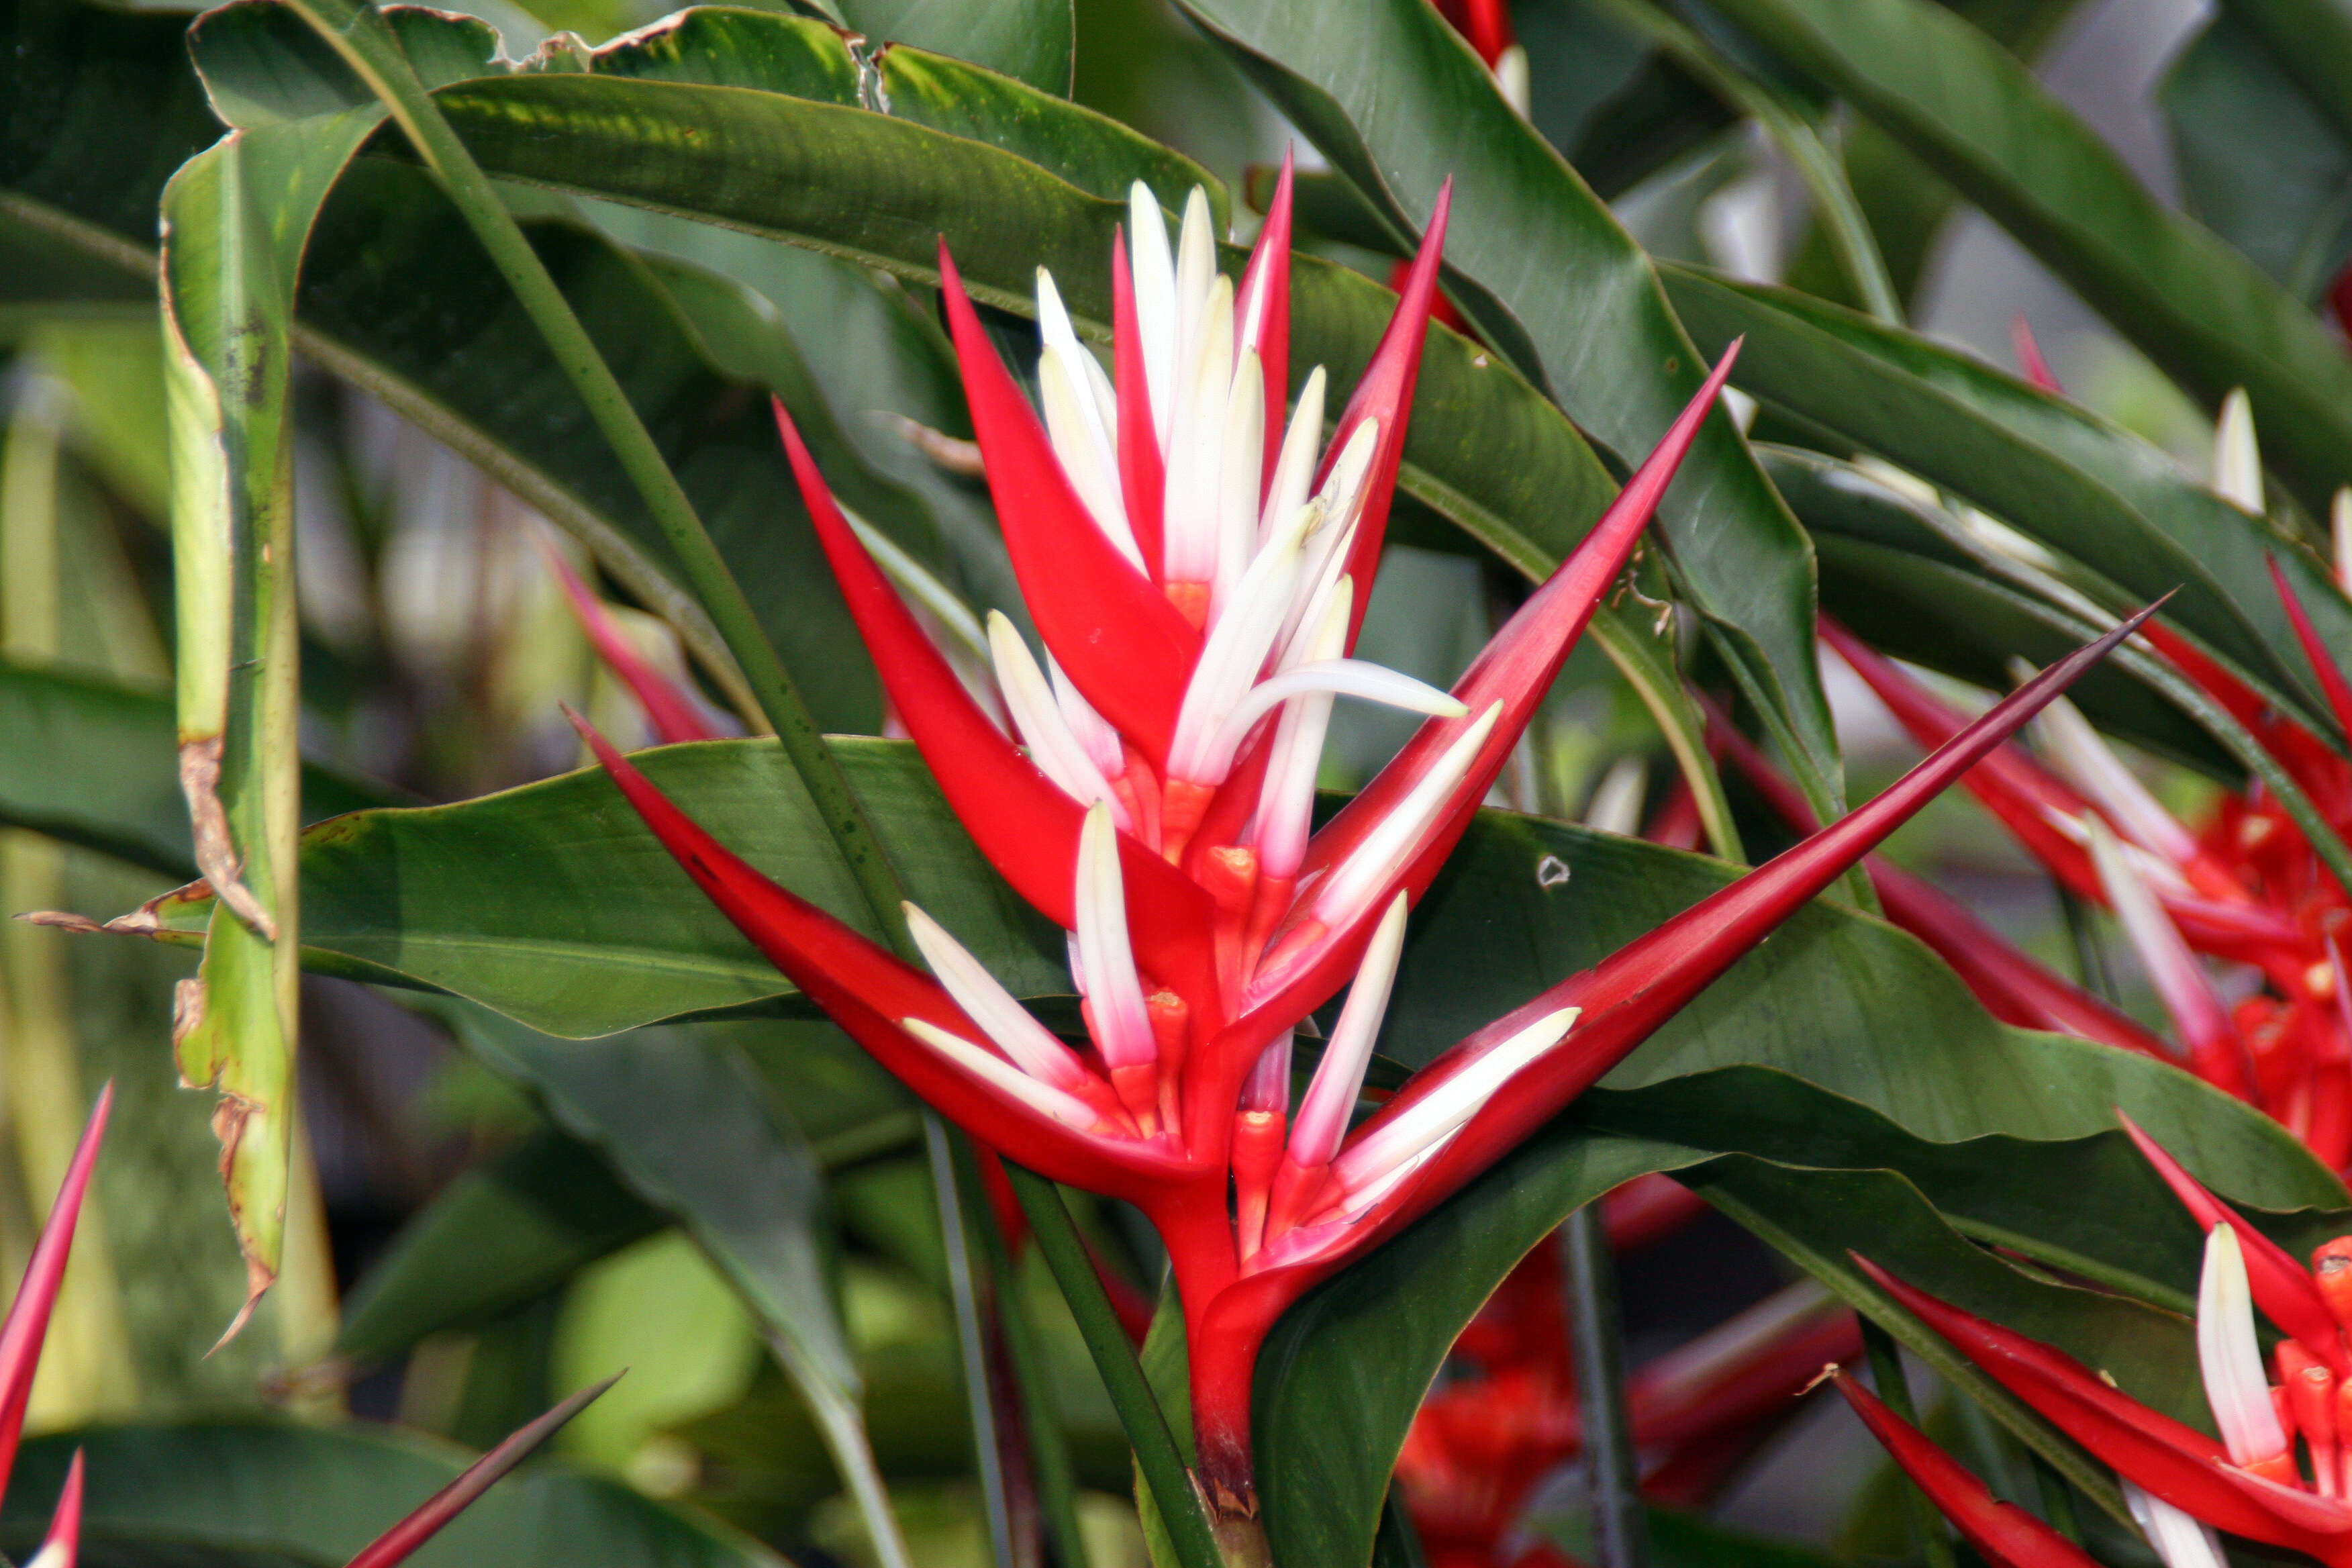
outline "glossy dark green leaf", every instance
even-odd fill
[[[1927,0],[1721,0],[1720,9],[1778,53],[1848,100],[1985,211],[2210,408],[2232,386],[2248,389],[2270,464],[2317,510],[2352,474],[2352,366],[2336,337],[2298,302],[2208,231],[2160,205],[2084,122],[2042,88],[2025,67],[1981,34]]]
[[[2310,102],[2331,120],[2340,136],[2352,142],[2352,18],[2333,4],[2308,5],[2297,0],[2222,0],[2221,12],[2259,37],[2273,59],[2296,82]]]
[[[446,1444],[361,1425],[331,1429],[280,1423],[220,1424],[90,1428],[34,1438],[19,1455],[0,1526],[18,1542],[32,1540],[46,1520],[75,1447],[89,1455],[84,1540],[117,1551],[184,1551],[210,1568],[217,1552],[334,1568],[457,1475],[470,1455]],[[649,1500],[621,1482],[542,1462],[498,1485],[409,1560],[423,1568],[783,1568],[776,1554],[730,1530]],[[126,1559],[159,1568],[172,1557]]]
[[[1066,97],[1071,89],[1075,51],[1075,16],[1072,0],[842,0],[844,19],[876,40],[910,45],[982,66],[1046,93]]]
[[[658,1229],[667,1217],[618,1179],[594,1145],[550,1126],[450,1184],[402,1231],[346,1303],[340,1351],[360,1362],[389,1358],[429,1334],[475,1326],[555,1288],[582,1267]],[[871,1059],[827,1024],[765,1022],[730,1029],[728,1034],[808,1137],[813,1156],[828,1173],[859,1165],[911,1142],[918,1130],[909,1098]]]
[[[1222,42],[1401,236],[1418,234],[1444,180],[1455,181],[1447,250],[1449,290],[1477,328],[1626,468],[1640,459],[1697,386],[1705,368],[1665,302],[1650,262],[1580,178],[1503,100],[1477,58],[1423,0],[1386,0],[1340,10],[1277,5],[1269,0],[1190,0],[1186,11]],[[1812,579],[1809,546],[1724,416],[1702,433],[1658,518],[1695,605],[1734,634],[1725,649],[1821,787],[1833,795],[1842,788],[1837,750],[1812,652]]]
[[[2051,606],[1985,574],[1979,563],[1937,532],[1912,504],[1849,465],[1802,449],[1759,447],[1769,474],[1813,537],[1820,564],[1822,607],[1880,650],[1994,691],[2009,687],[2011,658],[2046,666],[2080,643],[2070,618],[2054,616]],[[2069,689],[2068,696],[2100,729],[2232,784],[2243,776],[2243,767],[2190,718],[2134,677],[2123,663],[2097,666]]]
[[[591,769],[464,804],[344,816],[305,836],[305,941],[314,966],[456,993],[549,1033],[585,1037],[688,1014],[775,1001],[792,989],[687,879],[601,773]],[[961,833],[909,744],[844,739],[835,748],[910,893],[1022,994],[1055,994],[1068,986],[1062,934],[1016,900]],[[771,742],[715,742],[664,749],[641,755],[646,776],[751,863],[855,926],[871,920],[782,752]],[[157,908],[165,935],[200,931],[205,902],[171,900]]]
[[[2175,160],[2188,209],[2296,299],[2315,304],[2341,270],[2352,245],[2352,144],[2303,93],[2290,74],[2265,51],[2259,34],[2224,11],[2179,53],[2159,86],[2157,97],[2169,124]]]
[[[186,806],[177,779],[172,701],[163,691],[131,687],[89,673],[0,662],[0,822],[33,829],[177,878],[195,875]],[[396,802],[397,793],[340,773],[312,766],[304,773],[304,804],[306,821]]]
[[[1735,381],[1763,401],[1972,502],[2116,585],[2116,610],[2179,589],[2166,616],[2231,661],[2323,733],[2335,728],[2269,577],[2264,556],[2274,555],[2329,641],[2352,644],[2352,607],[2310,549],[2220,500],[2164,453],[2095,415],[2030,387],[1958,353],[1795,292],[1733,282],[1694,268],[1665,270],[1676,308],[1704,346],[1748,338]]]

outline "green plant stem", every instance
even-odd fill
[[[1588,1203],[1571,1214],[1561,1228],[1568,1285],[1568,1302],[1586,1468],[1591,1499],[1593,1548],[1599,1568],[1642,1568],[1647,1558],[1644,1521],[1639,1492],[1639,1471],[1624,1392],[1622,1331],[1614,1262],[1598,1203]]]
[[[992,1562],[999,1568],[1014,1568],[1010,1516],[978,1294],[961,1192],[960,1167],[964,1164],[950,1143],[947,1127],[936,1114],[926,1111],[922,1122],[941,1228],[946,1270],[958,1332],[958,1348],[973,1435],[975,1469],[980,1480]]]
[[[381,99],[505,278],[594,419],[684,569],[688,584],[709,616],[807,790],[892,946],[908,956],[901,888],[841,769],[747,598],[614,373],[483,172],[436,105],[379,12],[359,0],[292,0],[295,7]]]
[[[2100,942],[2089,904],[2062,882],[2055,882],[2054,887],[2075,958],[2081,985],[2112,1005],[2116,1001],[2116,987]]]
[[[2049,1524],[2070,1542],[2079,1546],[2084,1539],[2072,1496],[2059,1473],[2038,1455],[2028,1453],[2044,1517]]]
[[[994,1224],[977,1226],[993,1280],[1000,1323],[1019,1390],[1037,1489],[1058,1568],[1090,1568],[1076,1510],[1076,1482],[1067,1437],[1053,1392],[1045,1350],[1021,1289],[1018,1266]]]
[[[1867,1315],[1858,1315],[1867,1355],[1880,1399],[1898,1416],[1916,1427],[1919,1424],[1895,1339]],[[1924,1493],[1906,1477],[1901,1483],[1906,1504],[1927,1568],[1957,1568],[1951,1542],[1939,1514]]]
[[[1059,1192],[1051,1182],[1007,1160],[1006,1169],[1042,1254],[1063,1292],[1134,1449],[1136,1458],[1183,1568],[1222,1568],[1222,1557],[1203,1504],[1160,1405],[1150,1389],[1133,1348],[1109,1303]]]

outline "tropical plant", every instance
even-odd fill
[[[2034,71],[2077,11],[2067,0],[1008,0],[638,10],[619,0],[479,0],[477,15],[342,0],[241,0],[200,13],[0,0],[0,1259],[25,1279],[0,1341],[1,1550],[56,1564],[428,1563],[1329,1565],[2104,1562],[2344,1554],[2342,1263],[2352,1160],[2352,29],[2328,7],[2223,0],[2154,85],[2181,199],[2164,198]],[[1990,223],[2085,309],[1974,353],[1937,334],[2001,288],[1948,237]],[[1838,1401],[1808,1393],[1823,1366],[1891,1462],[1848,1479]],[[1759,1539],[1759,1490],[1812,1500],[1804,1542]]]

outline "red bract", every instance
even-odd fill
[[[2053,708],[2045,739],[2055,770],[2014,746],[1975,771],[1969,789],[2070,889],[2114,910],[2164,1002],[2190,1070],[2268,1110],[2336,1170],[2352,1159],[2352,1030],[2335,944],[2352,907],[2294,819],[2264,790],[2222,795],[2204,828],[2192,834],[2153,801],[2071,707]],[[2140,1051],[2158,1044],[2142,1029],[2010,950],[1950,903],[1896,875],[1882,886],[1890,916],[1938,948],[1992,1009],[2012,1023],[2059,1029]],[[2177,633],[2152,622],[2144,630],[2149,645],[2247,727],[2340,832],[2352,826],[2352,769],[2300,726],[2286,720]],[[1933,745],[1967,716],[1826,619],[1822,633],[1918,740]],[[2315,633],[2294,589],[2273,563],[2273,581],[2325,692],[2352,709],[2352,692]],[[2229,1006],[2196,954],[2257,966],[2267,991]]]
[[[2125,1119],[2125,1128],[2208,1235],[2196,1321],[2200,1371],[2221,1442],[2141,1405],[2070,1357],[1929,1295],[1863,1258],[1862,1265],[1883,1288],[2000,1384],[2116,1471],[2151,1541],[2173,1568],[2220,1563],[2219,1551],[2200,1554],[2200,1531],[2215,1530],[2310,1554],[2334,1565],[2352,1564],[2352,1504],[2342,1438],[2351,1406],[2344,1324],[2352,1321],[2352,1237],[2324,1244],[2310,1272],[2211,1195],[2146,1133]],[[2255,1336],[2256,1308],[2286,1333],[2274,1351],[2272,1385]],[[2074,1559],[2012,1557],[2023,1568]]]
[[[598,737],[589,739],[624,794],[707,893],[794,983],[914,1090],[975,1136],[1049,1176],[1136,1203],[1165,1237],[1186,1316],[1195,1431],[1209,1498],[1228,1519],[1254,1514],[1248,1402],[1255,1352],[1274,1321],[1307,1289],[1468,1182],[1624,1056],[1699,990],[2113,645],[2104,638],[2029,686],[1867,808],[1454,1047],[1361,1125],[1349,1126],[1402,945],[1406,915],[1462,833],[1664,490],[1729,370],[1728,355],[1578,548],[1445,694],[1348,657],[1378,556],[1433,288],[1446,205],[1443,197],[1398,311],[1320,458],[1324,374],[1307,374],[1272,469],[1263,460],[1287,265],[1263,237],[1238,303],[1216,269],[1205,200],[1195,194],[1172,258],[1159,207],[1138,187],[1111,379],[1079,344],[1049,277],[1039,279],[1041,419],[1015,387],[943,256],[943,289],[990,485],[1046,658],[1044,666],[1001,616],[989,635],[1018,744],[982,714],[860,544],[782,410],[778,422],[819,537],[906,729],[978,847],[1019,892],[1067,931],[1087,1037],[1075,1049],[1040,1026],[937,921],[909,906],[910,934],[934,973],[927,976],[754,871],[678,812]],[[1335,696],[1380,700],[1432,715],[1392,763],[1327,826],[1309,834],[1313,776]],[[1293,1028],[1352,978],[1350,995],[1295,1115],[1290,1101]]]

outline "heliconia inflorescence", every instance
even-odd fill
[[[1864,1258],[1857,1261],[1893,1298],[2031,1408],[2116,1472],[2133,1513],[2167,1568],[2224,1568],[2217,1531],[2303,1552],[2337,1568],[2352,1563],[2352,1482],[2346,1438],[2352,1438],[2352,1236],[2320,1245],[2308,1268],[2221,1203],[2140,1128],[2123,1118],[2126,1131],[2207,1235],[2195,1319],[2198,1367],[2219,1440],[2136,1402],[2106,1378],[2056,1350],[1939,1300]],[[1849,1398],[1906,1469],[1988,1558],[2013,1568],[2077,1568],[2092,1560],[2035,1520],[1991,1500],[1980,1484],[1926,1439],[1843,1383]],[[2255,1326],[2257,1310],[2282,1332],[2266,1369]]]
[[[1249,1381],[1265,1331],[1300,1293],[1453,1193],[1559,1110],[1769,931],[2113,645],[2109,637],[2049,670],[1867,808],[1460,1042],[1360,1121],[1360,1089],[1415,903],[1464,830],[1664,491],[1730,369],[1727,354],[1588,535],[1446,693],[1351,658],[1380,554],[1437,279],[1449,198],[1442,193],[1392,321],[1328,437],[1324,372],[1288,368],[1288,171],[1237,286],[1220,269],[1205,200],[1195,192],[1172,248],[1158,201],[1139,184],[1112,258],[1113,351],[1106,372],[1040,273],[1039,416],[997,354],[942,247],[942,297],[1006,547],[1045,658],[999,619],[989,634],[1013,737],[976,705],[844,517],[782,407],[778,424],[815,528],[897,712],[962,825],[1014,889],[1066,931],[1086,1035],[1065,1041],[1036,1020],[928,912],[905,911],[925,974],[754,871],[698,828],[584,725],[604,767],[688,873],[790,979],[915,1091],[980,1140],[1049,1177],[1138,1205],[1165,1238],[1185,1312],[1192,1413],[1204,1493],[1224,1521],[1254,1519]],[[1339,696],[1398,705],[1428,716],[1397,757],[1330,822],[1312,829],[1312,788],[1331,703]],[[1353,984],[1305,1092],[1293,1102],[1293,1032],[1308,1013]]]

